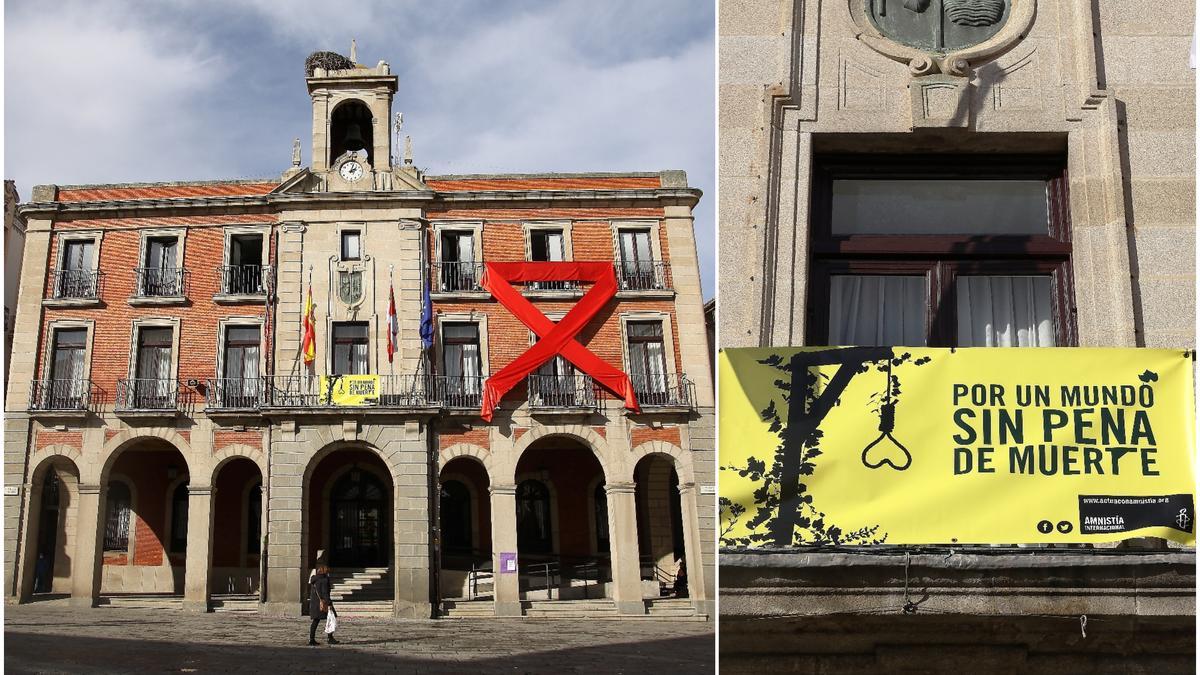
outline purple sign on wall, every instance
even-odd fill
[[[514,552],[502,552],[499,554],[500,574],[506,574],[517,573],[517,554]]]

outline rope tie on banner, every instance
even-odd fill
[[[1085,640],[1087,636],[1086,633],[1086,627],[1088,620],[1087,615],[1080,615],[1080,627],[1082,636]]]
[[[903,614],[910,615],[917,613],[918,609],[918,605],[911,600],[910,593],[910,582],[909,573],[911,558],[911,552],[905,551],[905,566],[904,570],[905,574],[904,597]]]

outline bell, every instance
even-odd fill
[[[346,135],[343,142],[345,149],[352,151],[356,151],[365,149],[366,143],[362,135],[359,125],[356,123],[351,123],[348,127]]]

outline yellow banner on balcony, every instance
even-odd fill
[[[1194,545],[1194,412],[1193,353],[1179,350],[1053,348],[975,349],[851,348],[726,349],[720,354],[720,493],[722,546],[730,548],[884,544],[1025,544],[1110,542],[1141,536],[1161,537]]]
[[[380,393],[380,375],[333,375],[321,377],[320,403],[324,405],[345,406],[371,406],[378,405]]]

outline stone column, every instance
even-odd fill
[[[70,605],[78,607],[92,607],[96,605],[100,589],[101,578],[102,548],[106,495],[102,493],[102,486],[80,484],[79,489],[78,518],[78,533],[74,567],[72,577]]]
[[[635,615],[645,614],[646,610],[641,587],[636,512],[635,484],[631,482],[609,484],[605,487],[609,517],[610,545],[615,603],[620,614]]]
[[[211,574],[213,511],[213,500],[215,488],[208,486],[188,486],[188,525],[186,551],[184,597],[183,608],[188,611],[205,612],[209,611],[209,587]]]
[[[681,483],[678,487],[680,495],[684,542],[685,562],[688,580],[688,589],[689,597],[699,613],[707,613],[706,594],[702,550],[699,533],[699,519],[696,483]]]
[[[31,601],[34,588],[39,531],[41,527],[41,488],[33,483],[26,483],[21,487],[24,500],[25,523],[21,531],[19,546],[21,561],[16,570],[17,580],[16,585],[17,591],[16,602],[23,603]]]
[[[519,573],[504,573],[501,568],[501,553],[517,553],[516,494],[516,485],[494,485],[489,488],[491,499],[494,604],[496,616],[506,616],[510,617],[522,615],[519,596]]]

